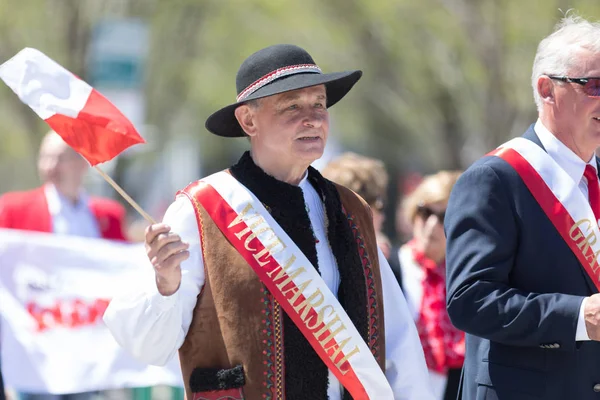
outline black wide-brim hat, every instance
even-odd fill
[[[331,107],[346,95],[362,75],[362,71],[356,70],[324,74],[305,50],[295,45],[281,44],[265,48],[249,56],[240,67],[236,76],[237,102],[215,112],[206,120],[205,127],[214,134],[226,137],[241,137],[246,136],[235,116],[234,112],[237,107],[249,101],[285,92],[323,84],[326,88],[327,98],[327,108]]]

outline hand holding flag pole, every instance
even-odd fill
[[[0,78],[17,94],[21,101],[34,110],[65,142],[86,159],[115,190],[137,211],[151,224],[156,224],[155,220],[140,207],[122,188],[96,165],[110,160],[132,145],[145,142],[133,125],[113,104],[88,84],[36,49],[25,48],[0,66]]]

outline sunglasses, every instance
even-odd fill
[[[569,83],[574,83],[583,86],[583,91],[587,96],[592,97],[600,97],[600,77],[574,78],[566,76],[547,76],[551,79]]]
[[[435,215],[440,223],[443,223],[444,221],[446,211],[437,211],[427,206],[423,205],[419,205],[418,207],[417,205],[417,215],[421,216],[424,220],[427,220],[431,215]]]

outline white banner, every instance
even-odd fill
[[[112,296],[130,286],[139,279],[141,268],[149,268],[143,246],[93,239],[0,229],[0,297],[2,370],[6,385],[20,391],[59,394],[118,388],[162,385],[183,386],[177,356],[165,367],[148,366],[137,361],[118,345],[102,321],[102,316]]]

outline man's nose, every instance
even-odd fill
[[[322,125],[324,117],[316,110],[312,109],[307,111],[306,115],[303,121],[303,124],[308,127],[314,128],[318,128]]]

